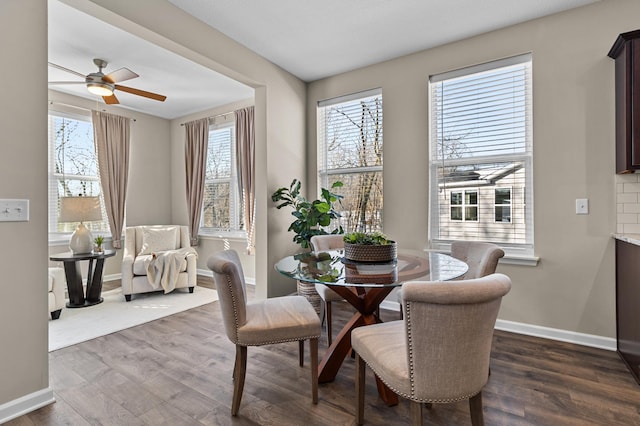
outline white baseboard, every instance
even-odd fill
[[[496,329],[515,333],[565,342],[612,351],[616,351],[617,347],[617,343],[615,338],[606,337],[553,328],[497,319],[496,324]]]
[[[0,425],[21,416],[27,414],[40,408],[55,402],[52,388],[46,388],[0,405]]]
[[[612,338],[553,328],[497,319],[495,328],[498,330],[548,339],[565,342],[612,351],[616,351],[617,347],[616,339]],[[396,302],[385,300],[380,306],[381,308],[398,312],[400,305]]]

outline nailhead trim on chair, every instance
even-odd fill
[[[237,331],[239,327],[239,323],[237,311],[237,300],[235,299],[234,292],[229,291],[232,296],[232,299],[234,311],[235,331],[236,335],[234,344],[235,343],[241,346],[259,346],[269,344],[275,344],[280,343],[297,341],[310,339],[315,338],[319,338],[320,334],[305,336],[293,339],[286,339],[269,341],[254,345],[250,344],[245,344],[240,341]],[[227,285],[231,290],[231,280],[227,274]]]

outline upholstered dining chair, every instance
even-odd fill
[[[448,403],[469,399],[472,425],[483,425],[482,390],[489,378],[489,366],[493,332],[502,298],[511,289],[511,280],[504,274],[492,274],[481,278],[458,281],[434,282],[408,282],[403,285],[405,319],[353,329],[351,334],[352,346],[356,353],[356,391],[357,397],[356,420],[358,425],[363,423],[364,401],[365,365],[369,365],[375,374],[396,394],[411,401],[411,425],[422,425],[422,403]]]
[[[318,339],[321,333],[321,324],[315,310],[303,296],[288,296],[271,298],[264,300],[247,302],[246,287],[242,266],[237,253],[233,250],[226,250],[214,254],[207,260],[207,265],[213,272],[213,276],[220,303],[226,334],[230,341],[236,345],[236,352],[233,376],[234,387],[231,411],[233,417],[237,415],[241,401],[246,373],[247,347],[295,341],[299,341],[299,365],[303,367],[304,353],[304,341],[309,339],[310,345],[312,401],[316,405],[318,401]]]
[[[345,300],[335,292],[323,284],[315,284],[315,289],[322,301],[322,312],[321,323],[326,321],[327,337],[327,342],[330,347],[332,341],[332,302]],[[343,234],[329,234],[327,235],[315,235],[311,237],[310,241],[314,251],[324,251],[342,249],[344,248]]]
[[[469,267],[466,273],[457,279],[470,279],[482,277],[491,274],[495,273],[499,259],[503,257],[505,253],[500,247],[493,243],[470,241],[453,241],[451,244],[451,255],[455,258],[464,261]],[[402,301],[403,293],[401,288],[397,293],[397,301],[402,306]],[[403,314],[402,309],[400,309],[401,317]]]

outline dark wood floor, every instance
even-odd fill
[[[354,425],[354,361],[348,357],[334,382],[320,385],[318,406],[311,405],[308,363],[301,369],[297,363],[297,343],[283,344],[249,349],[249,359],[244,394],[238,418],[230,417],[234,347],[225,336],[218,302],[207,305],[50,353],[50,380],[57,402],[9,422],[8,426],[33,425],[342,425]],[[640,388],[615,353],[558,342],[496,331],[491,362],[491,376],[484,392],[484,411],[486,425],[640,425]],[[405,400],[395,407],[386,407],[378,398],[372,374],[368,370],[365,413],[366,425],[408,424],[409,406]],[[470,425],[468,404],[435,405],[424,413],[426,425]],[[350,308],[339,302],[335,309],[335,324],[350,317]],[[394,312],[382,311],[383,320],[391,320],[400,317]],[[321,343],[321,350],[327,346],[325,338]],[[203,285],[213,287],[208,279]]]

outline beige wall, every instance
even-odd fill
[[[533,53],[535,251],[541,262],[535,267],[500,264],[498,271],[510,275],[515,285],[502,304],[500,319],[608,337],[615,337],[614,245],[611,235],[616,230],[614,170],[614,62],[606,56],[618,34],[639,27],[640,2],[633,0],[607,0],[568,12],[537,20],[315,82],[308,89],[307,107],[309,151],[309,182],[315,179],[316,150],[315,113],[317,101],[380,86],[383,92],[385,149],[384,154],[384,230],[403,246],[419,249],[428,246],[428,80],[430,75],[527,52]],[[575,216],[575,198],[590,198],[590,215]]]
[[[45,289],[47,280],[47,154],[46,146],[47,130],[47,64],[46,3],[38,0],[3,0],[0,4],[0,37],[3,41],[1,78],[4,82],[0,99],[0,127],[3,131],[0,146],[0,198],[29,199],[30,217],[28,222],[0,222],[0,263],[2,270],[0,286],[0,340],[2,347],[0,351],[0,404],[48,388],[47,302]]]

